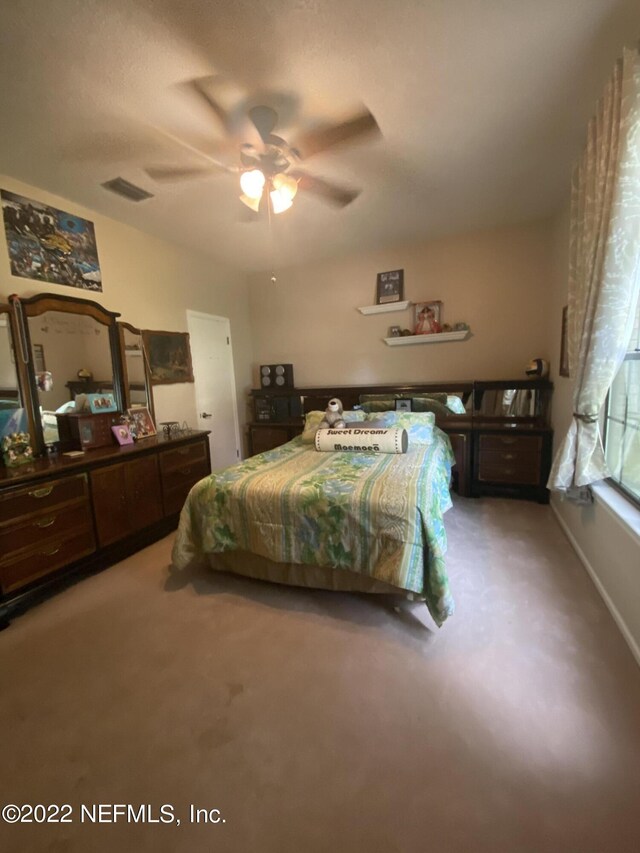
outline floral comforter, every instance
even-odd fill
[[[454,610],[444,560],[447,543],[442,514],[452,506],[449,491],[450,470],[454,459],[448,438],[436,427],[432,444],[410,448],[406,454],[319,452],[297,438],[280,447],[208,476],[193,487],[183,508],[173,551],[173,564],[180,569],[207,554],[237,549],[247,550],[277,562],[320,565],[366,574],[396,587],[423,595],[432,617],[440,625]]]

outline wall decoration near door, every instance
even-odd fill
[[[11,273],[16,276],[94,291],[102,291],[102,281],[95,236],[94,224],[90,221],[34,200],[0,189],[6,240],[9,254]]]
[[[149,365],[152,384],[168,384],[188,382],[194,382],[190,346],[188,333],[142,330],[143,345]]]

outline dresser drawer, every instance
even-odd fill
[[[542,437],[538,436],[506,434],[487,434],[479,436],[479,446],[480,450],[492,450],[513,451],[535,453],[539,453],[542,448]]]
[[[91,513],[89,504],[86,500],[66,505],[59,509],[46,510],[35,516],[31,516],[28,520],[0,527],[0,562],[5,563],[12,559],[13,553],[25,548],[40,546],[63,534],[68,537],[72,537],[91,528]]]
[[[92,529],[89,528],[69,538],[54,538],[28,551],[23,551],[14,559],[0,565],[0,586],[4,595],[91,553],[95,550],[95,542]]]
[[[198,462],[203,462],[206,468],[207,458],[206,448],[203,441],[199,441],[194,443],[168,450],[164,450],[160,452],[160,470],[164,474],[179,468],[187,467]]]
[[[162,479],[163,485],[163,506],[165,516],[179,512],[192,486],[201,479],[210,474],[208,463],[203,461],[163,475]]]
[[[510,483],[537,485],[540,479],[540,455],[536,453],[509,451],[481,451],[479,458],[478,471],[478,479],[487,482]]]
[[[12,491],[8,491],[0,496],[0,525],[29,514],[43,511],[73,500],[87,496],[87,478],[85,474],[81,474]]]

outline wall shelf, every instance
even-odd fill
[[[470,330],[466,330],[440,333],[393,337],[388,337],[383,339],[388,346],[400,346],[418,344],[430,344],[465,340],[470,334]]]
[[[381,304],[369,306],[361,307],[357,309],[360,313],[366,315],[387,313],[405,310],[412,304],[409,300],[398,302]]]

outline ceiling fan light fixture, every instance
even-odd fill
[[[240,179],[240,184],[244,194],[251,199],[259,200],[262,195],[265,183],[265,175],[258,169],[251,169],[242,173]]]
[[[297,179],[289,175],[283,173],[279,173],[274,176],[272,181],[273,189],[281,194],[283,198],[288,198],[292,201],[295,196],[298,188],[298,183]]]
[[[259,208],[261,197],[257,198],[251,198],[243,193],[239,197],[242,202],[248,207],[258,214]]]
[[[292,206],[292,198],[287,193],[282,191],[282,189],[275,189],[270,192],[270,196],[273,212],[277,214],[284,212]]]

